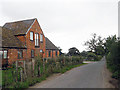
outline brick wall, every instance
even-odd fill
[[[30,29],[25,36],[17,36],[18,39],[23,43],[24,43],[25,46],[26,44],[27,49],[25,50],[23,50],[23,59],[18,59],[18,49],[8,49],[8,62],[11,63],[14,61],[19,60],[31,59],[31,50],[35,50],[34,51],[35,56],[42,55],[43,55],[43,58],[45,58],[45,37],[43,32],[41,28],[40,27],[39,23],[38,22],[36,18],[35,21],[31,28]],[[41,46],[36,48],[35,45],[35,33],[38,33],[39,35],[39,44]],[[33,41],[30,40],[30,34],[31,30],[33,33]],[[40,34],[44,35],[43,36],[43,42],[40,42]],[[43,53],[40,53],[40,50],[43,50]]]
[[[23,50],[23,58],[22,59],[18,59],[18,50],[21,50],[19,49],[8,49],[8,63],[10,63],[10,64],[15,61],[18,60],[25,60],[26,58],[26,50],[25,49],[21,49]]]
[[[26,40],[24,41],[26,41],[26,45],[28,50],[27,51],[27,58],[31,58],[31,50],[33,49],[35,52],[35,56],[40,55],[40,50],[43,50],[44,54],[43,52],[43,56],[45,59],[45,37],[43,32],[39,25],[38,21],[36,19],[35,21],[31,28],[28,32],[26,36],[25,35]],[[40,47],[39,48],[35,48],[35,33],[38,33],[39,35],[39,40],[40,38],[40,34],[44,35],[43,36],[43,42],[40,42],[40,39],[39,42]],[[33,33],[33,41],[30,40],[30,34],[31,30]]]
[[[56,50],[51,50],[46,50],[46,58],[49,58],[49,51],[51,52],[51,54],[50,58],[51,58],[54,57],[52,58],[59,57],[59,51],[57,49],[57,57],[56,54]]]

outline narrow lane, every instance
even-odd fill
[[[71,70],[57,77],[42,84],[36,86],[36,88],[104,88],[103,72],[105,63],[105,62],[104,58],[102,61],[92,63],[78,67]]]

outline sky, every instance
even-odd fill
[[[67,53],[69,48],[74,47],[78,48],[81,53],[83,50],[87,50],[87,48],[88,47],[84,46],[85,41],[89,40],[90,39],[92,34],[95,33],[100,36],[105,37],[112,35],[118,35],[118,1],[120,0],[0,0],[0,26],[3,26],[6,22],[10,22],[22,20],[29,19],[37,18],[40,25],[46,37],[48,37],[56,46],[61,48],[62,50],[62,52]]]

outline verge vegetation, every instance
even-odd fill
[[[120,89],[120,40],[115,37],[117,36],[111,36],[113,37],[108,37],[106,40],[105,47],[106,45],[106,55],[107,63],[107,67],[113,74],[112,73],[112,78],[114,78],[118,80],[119,81],[118,83],[119,85],[118,86]]]
[[[30,86],[34,85],[36,83],[40,82],[44,80],[49,76],[54,73],[63,73],[75,67],[77,67],[83,65],[83,60],[78,56],[73,56],[69,57],[65,56],[66,57],[62,56],[59,57],[55,59],[48,59],[43,61],[40,57],[36,57],[35,60],[35,65],[30,64],[33,66],[31,68],[30,65],[28,69],[27,63],[25,68],[24,66],[24,68],[20,66],[21,67],[16,67],[15,65],[9,66],[12,68],[7,68],[6,70],[2,70],[2,87],[5,88],[28,88]],[[34,70],[33,68],[34,66]]]

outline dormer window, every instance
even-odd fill
[[[43,42],[43,36],[44,35],[40,34],[40,42]]]
[[[33,40],[33,32],[30,32],[30,40]]]

